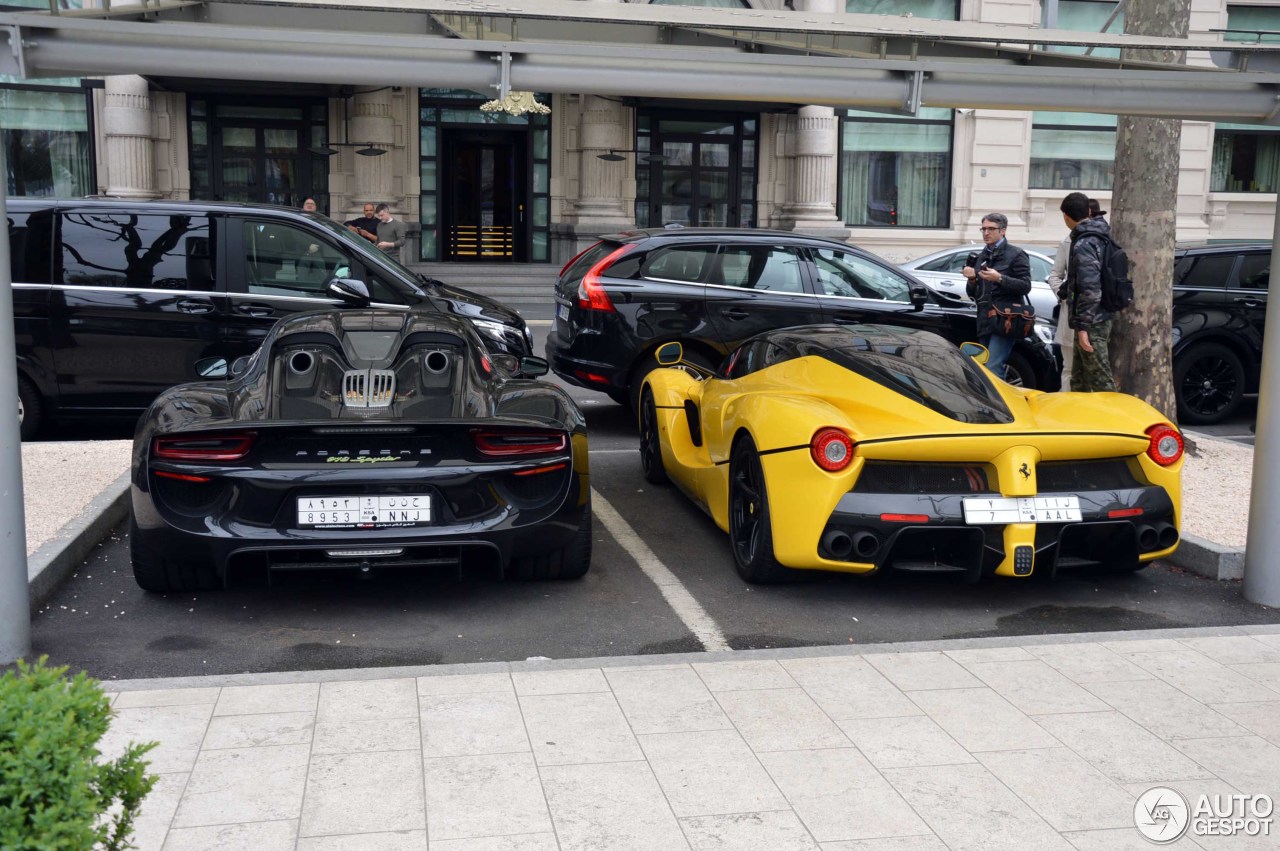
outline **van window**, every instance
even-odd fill
[[[351,278],[351,264],[347,256],[322,239],[316,232],[286,223],[244,219],[245,277],[248,293],[269,295],[325,297],[325,289],[331,278]]]
[[[752,245],[748,246],[728,246],[723,249],[721,263],[721,281],[724,285],[760,291],[795,293],[805,292],[800,270],[801,258],[797,249],[776,246]]]
[[[1198,256],[1190,255],[1179,262],[1175,270],[1174,286],[1201,289],[1226,289],[1236,258],[1236,254],[1207,254]]]
[[[681,245],[655,249],[649,252],[641,266],[640,273],[644,278],[689,282],[697,282],[701,280],[715,254],[715,246]]]
[[[1243,254],[1238,283],[1239,288],[1255,290],[1268,290],[1271,258],[1271,252]]]
[[[899,274],[853,253],[827,249],[817,249],[814,253],[819,282],[824,293],[828,295],[906,302],[910,300],[910,283]]]
[[[216,290],[212,232],[209,218],[185,213],[164,215],[147,214],[67,212],[62,214],[59,282],[65,285],[144,289],[211,291]]]
[[[52,211],[44,210],[31,213],[9,211],[8,218],[12,278],[12,283],[50,284],[51,258]]]

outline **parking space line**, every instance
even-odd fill
[[[658,588],[670,606],[707,651],[732,651],[727,640],[715,622],[701,605],[602,495],[598,490],[592,489],[592,512]]]

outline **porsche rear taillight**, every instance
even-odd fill
[[[811,440],[810,446],[812,459],[820,468],[829,472],[838,472],[847,468],[852,461],[854,445],[852,440],[841,429],[826,427],[816,432]]]
[[[1151,440],[1146,453],[1153,461],[1162,466],[1169,466],[1175,463],[1181,458],[1184,448],[1183,438],[1178,430],[1167,424],[1158,424],[1150,427],[1145,432]]]
[[[476,449],[483,455],[495,457],[531,456],[553,454],[562,452],[568,447],[568,439],[566,433],[558,431],[538,430],[478,430],[473,432],[473,439]]]
[[[251,432],[223,434],[159,436],[153,440],[152,454],[154,458],[162,460],[204,462],[220,462],[241,460],[249,453],[256,435]]]
[[[615,308],[601,281],[601,275],[617,258],[630,251],[633,246],[624,245],[607,255],[592,266],[583,277],[577,290],[578,306],[584,309],[615,312]]]

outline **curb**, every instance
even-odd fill
[[[27,558],[30,607],[33,614],[51,597],[63,580],[81,564],[91,551],[128,513],[130,482],[130,472],[125,472],[92,500],[78,515],[62,527],[54,537]]]
[[[1245,548],[1228,546],[1191,535],[1183,535],[1176,551],[1165,559],[1167,562],[1201,576],[1216,580],[1239,580],[1243,578]]]

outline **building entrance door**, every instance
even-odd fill
[[[445,165],[441,199],[445,260],[490,262],[525,261],[528,238],[527,167],[527,134],[523,130],[509,131],[450,129],[444,132],[443,157]]]
[[[753,227],[755,215],[756,117],[740,114],[693,113],[671,110],[638,111],[637,116],[637,217],[637,223],[647,227],[677,224],[686,226]]]

